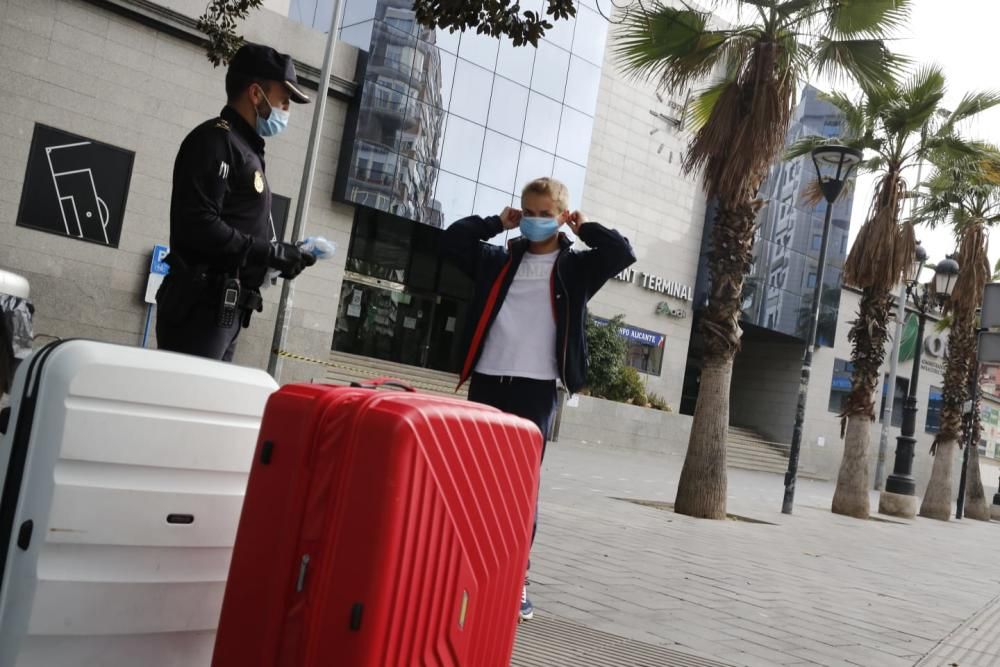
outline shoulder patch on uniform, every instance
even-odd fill
[[[231,125],[226,119],[218,118],[214,126],[214,127],[229,131],[231,130]]]

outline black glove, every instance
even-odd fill
[[[281,271],[280,276],[287,279],[294,279],[306,268],[315,264],[316,260],[315,256],[299,249],[296,245],[282,242],[271,243],[271,249],[268,260],[268,267]]]

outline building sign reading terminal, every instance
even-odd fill
[[[652,274],[639,272],[634,269],[627,269],[615,276],[616,280],[632,284],[636,284],[639,277],[638,283],[642,288],[689,303],[693,301],[693,287],[674,281],[670,281]],[[674,308],[670,303],[662,302],[657,305],[656,313],[680,319],[687,317],[687,311],[679,308]]]

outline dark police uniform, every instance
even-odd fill
[[[181,146],[175,164],[170,219],[170,271],[158,296],[157,336],[159,348],[230,361],[240,329],[252,311],[258,309],[259,290],[267,274],[267,259],[273,234],[270,222],[271,192],[265,177],[264,140],[236,111],[227,106],[217,118],[203,124],[190,133]],[[239,314],[230,326],[218,326],[224,282],[230,278],[239,279],[243,301],[239,306]]]
[[[227,105],[218,117],[197,127],[184,139],[175,161],[170,216],[170,271],[158,293],[157,334],[158,348],[231,362],[240,328],[248,326],[251,313],[263,309],[259,291],[274,260],[275,244],[274,231],[271,221],[272,195],[265,176],[264,139],[237,111]],[[297,87],[291,59],[267,47],[248,43],[235,56],[229,68],[239,67],[242,73],[285,82],[295,102],[303,103],[309,100]],[[234,317],[222,318],[224,297],[238,280],[238,297]]]

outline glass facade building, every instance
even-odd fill
[[[358,78],[364,87],[349,118],[337,191],[338,199],[441,228],[470,213],[492,214],[519,203],[520,186],[534,177],[551,175],[566,183],[576,205],[583,189],[607,35],[607,23],[595,10],[580,5],[576,19],[560,22],[536,47],[513,47],[510,42],[475,33],[425,29],[415,21],[411,3],[405,0],[347,0],[342,37],[365,53]],[[522,10],[543,8],[540,1],[522,3]]]
[[[568,185],[572,206],[578,206],[582,197],[609,25],[591,2],[580,3],[575,19],[558,21],[535,49],[477,33],[427,29],[417,24],[410,0],[345,0],[341,39],[361,50],[356,77],[360,90],[349,107],[333,197],[356,208],[333,345],[334,350],[443,370],[456,371],[462,359],[458,347],[472,290],[471,281],[441,259],[437,249],[440,231],[456,220],[472,214],[495,215],[508,206],[520,207],[520,190],[526,182],[541,176],[554,176]],[[287,15],[318,30],[327,30],[332,18],[333,0],[291,0]],[[543,11],[544,0],[521,2],[521,11]]]
[[[808,191],[817,176],[810,156],[775,164],[761,189],[761,195],[768,203],[759,214],[752,267],[744,288],[743,316],[745,322],[803,339],[807,338],[827,204],[825,200],[815,205],[809,199]],[[826,262],[817,340],[819,345],[832,346],[835,339],[840,297],[841,275],[847,251],[854,192],[849,192],[834,204]],[[843,134],[843,117],[837,109],[819,97],[819,91],[809,85],[805,90],[789,132],[789,144],[805,136],[837,137]]]
[[[802,339],[807,337],[814,290],[816,283],[827,202],[811,203],[808,190],[817,177],[810,155],[774,164],[760,189],[759,197],[767,202],[758,215],[751,268],[744,282],[742,306],[742,322],[764,330]],[[840,301],[841,275],[848,248],[851,212],[853,207],[853,190],[849,190],[834,204],[826,262],[817,343],[828,347],[834,345]],[[788,136],[788,145],[803,137],[817,135],[835,137],[842,135],[843,116],[837,109],[819,97],[820,91],[808,85],[795,112]],[[695,301],[701,305],[707,298],[709,283],[707,259],[715,210],[711,206],[706,221],[701,263]]]

